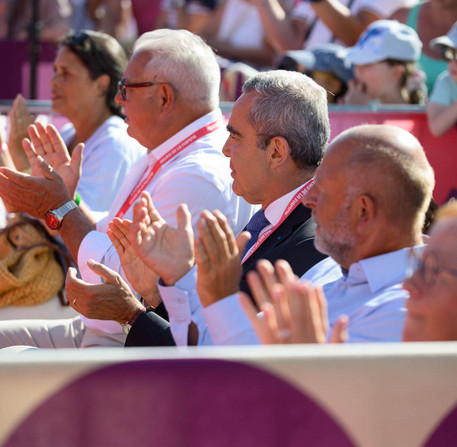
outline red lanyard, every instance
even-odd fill
[[[252,246],[243,259],[242,263],[246,262],[246,261],[259,247],[284,221],[301,202],[301,200],[308,190],[313,186],[314,182],[314,178],[312,178],[298,191],[290,201],[283,213],[280,220],[275,226],[270,228],[261,234],[254,245]]]
[[[117,217],[122,219],[128,210],[138,198],[142,192],[150,182],[162,165],[178,154],[192,143],[197,140],[205,136],[219,128],[221,124],[219,120],[218,120],[201,128],[181,142],[171,149],[156,162],[152,168],[147,168],[144,172],[118,212],[116,216]]]

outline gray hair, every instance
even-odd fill
[[[309,168],[313,171],[320,163],[327,145],[330,133],[330,127],[327,104],[327,92],[307,76],[297,72],[275,70],[256,74],[243,85],[243,93],[257,92],[259,96],[254,102],[250,112],[250,120],[258,130],[260,137],[258,143],[260,149],[265,149],[273,136],[282,136],[288,142],[292,157],[297,167],[304,169]]]
[[[146,67],[146,71],[152,71],[157,78],[165,80],[172,85],[178,97],[190,104],[197,110],[212,110],[218,107],[219,102],[220,70],[213,50],[198,36],[188,31],[184,30],[158,29],[150,32],[144,33],[136,42],[133,49],[134,53],[145,51],[151,53],[151,58]]]

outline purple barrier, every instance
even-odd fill
[[[307,345],[179,350],[175,348],[67,350],[0,353],[0,447],[44,446],[87,447],[97,446],[226,447],[278,446],[347,447],[421,446],[436,447],[457,445],[457,390],[454,383],[457,361],[457,342],[441,343],[363,344],[348,346],[315,346]]]
[[[2,59],[3,65],[0,76],[0,99],[5,100],[10,99],[14,99],[18,93],[22,93],[28,99],[30,95],[30,70],[28,41],[12,41],[6,40],[0,42],[0,54]],[[55,57],[57,45],[53,43],[43,42],[40,46],[39,64],[37,70],[37,84],[36,89],[37,99],[49,99],[51,96],[49,81],[53,73],[53,61]]]

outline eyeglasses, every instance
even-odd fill
[[[170,83],[164,82],[145,82],[133,83],[129,83],[124,79],[118,83],[118,84],[122,99],[125,101],[127,100],[127,88],[140,88],[149,87],[155,85],[165,84],[169,85],[173,88]]]
[[[417,271],[424,284],[428,287],[432,287],[436,284],[437,276],[441,273],[447,273],[457,278],[457,270],[441,266],[439,264],[437,256],[433,253],[429,253],[424,256],[421,251],[413,248],[409,251],[408,264],[408,276],[412,276],[413,273]]]
[[[449,62],[450,61],[454,60],[457,61],[457,51],[454,49],[449,47],[445,47],[442,51],[442,55],[445,60]]]

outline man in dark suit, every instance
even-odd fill
[[[203,212],[198,227],[200,237],[195,242],[199,274],[192,267],[194,258],[188,213],[183,206],[178,211],[178,229],[169,228],[155,209],[148,195],[144,194],[135,207],[133,224],[114,219],[110,236],[119,253],[125,271],[138,268],[135,263],[141,261],[161,276],[159,287],[162,298],[169,313],[172,333],[177,344],[187,344],[189,322],[196,322],[200,343],[207,343],[203,308],[237,290],[249,291],[246,281],[246,273],[255,267],[256,260],[265,258],[271,261],[286,259],[291,265],[296,275],[300,276],[324,257],[313,247],[314,227],[309,210],[302,206],[301,199],[312,184],[313,175],[323,156],[329,136],[329,123],[325,90],[309,78],[297,72],[273,71],[260,73],[249,79],[243,88],[243,94],[234,105],[227,128],[230,134],[222,152],[230,158],[233,181],[232,190],[250,203],[260,204],[261,208],[247,225],[248,232],[241,234],[237,245],[225,219],[220,213]],[[126,343],[143,344],[138,325],[144,326],[147,318],[157,320],[156,316],[143,312],[136,306],[116,316],[110,314],[110,318],[132,323],[138,321]],[[78,296],[78,311],[84,313],[87,292],[82,283],[74,277],[69,277],[66,294]],[[223,234],[225,239],[221,242],[212,236]],[[250,232],[251,238],[250,244],[242,253]],[[202,259],[212,258],[210,269]],[[98,312],[104,307],[103,303],[97,303]],[[222,249],[211,250],[222,243]]]

